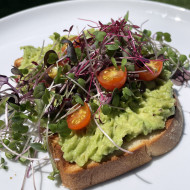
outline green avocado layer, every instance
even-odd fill
[[[135,110],[130,109],[130,107],[126,105],[125,111],[116,111],[116,113],[112,113],[109,115],[105,115],[102,113],[100,113],[100,117],[103,124],[99,123],[103,130],[120,146],[122,146],[124,137],[126,137],[125,140],[130,140],[136,137],[141,134],[147,135],[153,131],[153,130],[162,129],[165,127],[165,122],[168,117],[174,114],[175,109],[174,107],[175,99],[173,98],[172,81],[167,81],[162,85],[153,90],[147,89],[138,102],[135,106]],[[76,162],[80,166],[84,166],[87,162],[91,160],[96,162],[100,162],[104,156],[111,153],[118,149],[108,139],[98,128],[94,122],[92,121],[87,128],[86,132],[82,134],[77,132],[73,132],[65,138],[61,138],[60,143],[62,147],[62,151],[64,152],[64,159],[70,162]]]

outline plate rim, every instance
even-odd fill
[[[138,3],[150,5],[158,6],[167,8],[172,10],[176,10],[190,15],[190,10],[186,8],[180,7],[178,6],[165,3],[148,0],[113,0],[65,0],[67,1],[63,1],[50,3],[45,4],[33,7],[13,13],[4,17],[0,18],[0,24],[3,22],[5,22],[10,19],[26,14],[26,13],[31,12],[42,9],[52,7],[50,6],[55,6],[65,4],[74,4],[82,2],[85,3],[102,2],[129,2],[134,4],[138,2]]]
[[[64,4],[78,3],[74,0],[72,1],[65,1],[61,2],[51,3],[44,5],[38,6],[21,11],[18,12],[5,17],[5,22],[8,22],[10,18],[11,19],[18,19],[16,18],[18,17],[14,18],[16,14],[16,16],[21,16],[27,14],[29,10],[30,11],[32,12],[38,9],[38,11],[39,11],[45,8],[45,9],[53,5],[54,6],[58,6]],[[161,6],[157,8],[166,7],[164,8],[170,7],[169,10],[178,10],[184,12],[183,10],[185,10],[184,8],[178,7],[171,5],[167,5],[167,4],[149,1],[132,0],[118,0],[120,1],[114,0],[110,0],[112,1],[106,0],[92,0],[91,2],[96,2],[98,1],[105,2],[109,1],[110,2],[130,2],[134,4],[137,2],[140,3],[144,4],[155,5],[153,6],[157,7],[157,4],[161,4]],[[89,2],[91,1],[85,0],[77,0],[79,2],[84,2],[91,3]],[[190,14],[190,10],[187,10],[188,14]],[[1,24],[1,18],[0,20],[0,26]],[[4,23],[4,20],[3,21]]]

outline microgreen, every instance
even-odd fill
[[[115,58],[113,57],[111,57],[111,61],[116,69],[118,69],[117,62]]]
[[[44,58],[44,64],[48,66],[55,63],[58,59],[57,53],[53,50],[50,50],[46,52]]]
[[[127,22],[129,18],[129,10],[124,17],[125,21]]]
[[[43,94],[44,95],[46,88],[44,83],[39,83],[35,88],[34,90],[34,94],[33,94],[35,98],[39,98],[38,99],[42,98]]]
[[[127,101],[129,97],[134,95],[132,91],[127,87],[124,87],[122,90],[123,97],[124,97]]]
[[[61,40],[62,45],[63,44],[68,43],[67,50],[67,57],[70,58],[73,63],[77,63],[78,61],[74,46],[73,45],[73,44],[70,40],[66,39],[65,39]]]
[[[83,105],[84,105],[84,102],[80,96],[76,95],[74,96],[73,97],[75,102],[80,104]]]
[[[54,39],[56,40],[60,40],[60,34],[56,32],[52,33],[54,34]]]
[[[0,168],[5,169],[3,170],[8,170],[8,166],[5,164],[7,164],[4,158],[2,157],[1,156],[0,164]]]
[[[68,136],[71,132],[71,131],[68,127],[66,120],[63,119],[56,124],[49,124],[49,129],[54,133],[58,133],[62,136]]]
[[[57,54],[53,53],[50,53],[48,59],[47,60],[48,64],[55,64],[58,59],[58,58]]]
[[[31,143],[30,146],[31,147],[40,152],[46,152],[46,150],[42,144],[40,143]]]
[[[104,115],[109,115],[110,114],[112,109],[111,108],[108,104],[106,104],[102,106],[102,111]]]
[[[127,59],[123,58],[125,59],[122,59],[121,66],[122,71],[125,71],[125,68],[127,64]]]
[[[113,97],[112,101],[112,105],[115,106],[119,106],[120,100],[120,95],[119,94],[115,94]]]
[[[95,38],[98,42],[102,42],[104,39],[106,35],[106,32],[102,31],[96,31],[94,32]]]

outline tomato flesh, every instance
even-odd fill
[[[110,67],[109,67],[100,72],[100,73],[97,78],[102,87],[103,87],[107,90],[109,91],[113,91],[116,88],[120,89],[125,83],[127,79],[127,72],[126,67],[124,72],[119,65],[118,69],[113,66]]]
[[[140,68],[136,66],[136,70],[140,71],[141,70],[147,70],[144,72],[139,72],[138,75],[139,73],[139,78],[140,80],[149,81],[153,80],[159,76],[162,70],[163,66],[163,61],[157,60],[150,60],[150,63],[146,63],[146,66],[144,66]]]
[[[57,64],[53,64],[55,65],[47,72],[50,78],[51,77],[53,79],[57,76],[58,68],[59,66],[63,67],[64,65],[61,60],[59,63],[58,61],[58,66],[57,68]]]
[[[79,130],[85,128],[89,123],[91,119],[91,112],[89,107],[87,103],[84,103],[84,106],[81,106],[78,110],[71,114],[67,117],[67,121],[68,127],[72,130]]]

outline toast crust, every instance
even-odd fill
[[[63,152],[61,151],[61,147],[58,143],[58,136],[53,136],[49,137],[49,145],[52,156],[55,160],[56,167],[60,171],[60,175],[64,186],[65,186],[72,190],[81,190],[93,185],[103,182],[125,173],[146,163],[151,161],[154,156],[158,156],[164,154],[168,152],[175,147],[180,140],[183,130],[183,115],[181,106],[176,96],[176,108],[175,115],[167,120],[165,129],[154,132],[147,136],[142,136],[137,138],[129,143],[124,144],[124,148],[128,149],[130,151],[134,154],[122,153],[119,151],[114,152],[114,154],[110,155],[100,163],[92,162],[88,163],[85,167],[80,167],[74,163],[70,163],[64,160],[63,156]]]

